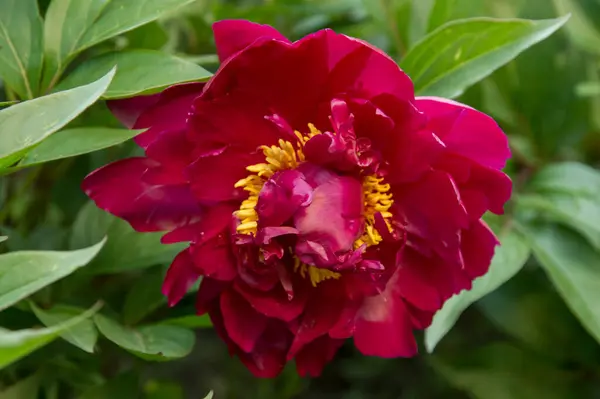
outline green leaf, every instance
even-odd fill
[[[582,234],[596,249],[600,249],[600,198],[577,195],[566,193],[549,193],[541,195],[522,195],[518,197],[518,203],[519,209],[537,212],[537,217],[543,220],[552,221],[568,226]]]
[[[79,42],[111,0],[52,0],[46,12],[44,24],[44,47],[45,57],[44,86],[54,86],[70,60],[76,55]]]
[[[185,398],[184,392],[182,387],[180,383],[163,381],[150,380],[145,384],[144,389],[145,395],[145,399],[181,399]]]
[[[530,399],[534,398],[555,399],[560,399],[586,397],[579,392],[581,388],[573,376],[556,369],[553,365],[545,362],[543,358],[537,357],[530,352],[507,343],[497,342],[469,351],[464,351],[455,359],[449,360],[432,357],[430,361],[436,370],[456,387],[469,393],[469,397],[477,399]]]
[[[178,327],[165,325],[152,325],[141,327],[134,329],[125,327],[110,319],[102,315],[96,315],[94,318],[96,324],[101,333],[108,339],[124,349],[141,358],[146,360],[157,361],[167,361],[183,357],[189,354],[193,348],[195,340],[195,334],[190,330]]]
[[[99,127],[84,127],[82,128],[65,129],[54,134],[45,140],[27,154],[18,165],[19,168],[71,157],[96,151],[114,146],[122,143],[134,137],[144,130],[137,130],[119,129]]]
[[[186,248],[187,243],[171,244],[167,245],[161,244],[160,239],[163,233],[159,232],[153,233],[138,233],[125,221],[115,217],[97,208],[90,200],[81,210],[73,226],[71,237],[71,248],[76,248],[88,245],[99,237],[107,235],[108,239],[104,247],[86,270],[88,273],[100,274],[115,273],[134,270],[171,262],[177,253]]]
[[[534,216],[540,219],[554,221],[573,228],[589,240],[595,248],[600,249],[600,173],[591,167],[577,163],[558,163],[545,167],[531,179],[527,187],[530,193],[518,197],[518,210],[533,212]]]
[[[12,331],[0,328],[0,369],[1,369],[41,347],[47,344],[56,338],[63,332],[75,326],[90,317],[98,311],[102,304],[98,303],[82,314],[67,321],[49,328]]]
[[[43,47],[42,20],[39,14],[36,0],[3,0],[0,16],[0,75],[6,84],[23,99],[32,99],[38,92],[43,60],[42,45]]]
[[[184,316],[176,318],[169,319],[163,320],[159,323],[162,324],[176,326],[193,329],[203,328],[207,328],[212,327],[212,323],[208,315],[206,314],[201,316],[195,315]]]
[[[5,389],[5,390],[0,391],[0,399],[16,399],[37,398],[40,387],[41,380],[40,375],[36,373],[26,378],[21,380]]]
[[[481,80],[531,46],[548,37],[567,21],[568,16],[555,19],[535,21],[518,19],[505,19],[477,18],[454,21],[446,24],[428,35],[413,48],[402,61],[400,67],[412,78],[417,95],[432,95],[449,98],[457,97],[467,88]]]
[[[566,32],[574,43],[581,48],[595,54],[600,54],[600,33],[595,27],[593,21],[589,19],[585,12],[580,6],[578,1],[568,0],[553,0],[554,5],[557,13],[563,15],[569,13],[571,14],[571,20],[565,26]]]
[[[156,267],[143,275],[127,294],[123,308],[123,320],[125,324],[130,325],[135,324],[162,305],[167,303],[166,297],[162,294],[161,287],[165,274],[165,270],[161,267]]]
[[[60,129],[99,99],[109,85],[115,73],[114,68],[100,79],[90,84],[17,104],[7,109],[0,111],[0,168],[9,166],[24,156],[26,152]]]
[[[135,373],[130,371],[119,375],[106,381],[104,384],[96,386],[84,392],[78,399],[123,399],[138,398],[140,391],[139,384],[140,376]]]
[[[593,168],[583,164],[574,162],[565,162],[563,163],[556,163],[545,167],[530,180],[527,187],[532,190],[544,194],[548,192],[560,192],[575,195],[600,196],[600,173]]]
[[[0,255],[0,310],[4,309],[23,299],[44,287],[70,274],[91,261],[98,253],[104,244],[104,240],[94,245],[84,249],[72,251],[25,251],[13,252]]]
[[[101,15],[86,32],[78,43],[75,54],[91,46],[118,35],[155,20],[165,13],[170,12],[182,6],[190,3],[195,0],[138,0],[134,1],[126,0],[111,0],[109,4],[105,7]]]
[[[556,225],[529,225],[521,228],[530,243],[535,256],[566,303],[587,330],[600,343],[600,302],[597,295],[600,291],[600,254],[591,247],[582,237],[571,231]]]
[[[449,299],[435,315],[431,325],[425,332],[425,344],[427,351],[431,353],[439,342],[452,328],[464,310],[477,300],[494,291],[520,271],[530,255],[530,249],[521,235],[513,229],[510,228],[500,233],[501,245],[497,248],[489,270],[485,275],[476,279],[471,290],[462,292]]]
[[[155,93],[172,84],[195,81],[206,81],[212,74],[196,64],[159,51],[149,50],[133,50],[133,51],[109,53],[85,62],[73,72],[59,85],[58,89],[63,90],[85,84],[103,75],[116,65],[117,71],[115,77],[103,97],[109,99],[129,97],[141,94]]]
[[[93,353],[98,334],[93,322],[90,320],[85,320],[61,333],[62,338],[74,345],[89,353]],[[47,310],[43,310],[31,303],[32,310],[39,320],[47,327],[52,327],[62,323],[85,312],[85,309],[63,305],[57,305]]]

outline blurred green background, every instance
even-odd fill
[[[565,287],[552,281],[537,259],[557,260],[538,249],[514,278],[468,308],[431,354],[427,353],[420,333],[421,355],[412,359],[382,359],[363,357],[349,341],[319,379],[299,379],[292,364],[276,380],[257,380],[236,360],[231,359],[211,328],[201,328],[207,319],[178,321],[197,328],[197,340],[192,354],[180,360],[164,363],[146,363],[104,339],[93,356],[60,339],[0,371],[0,399],[25,398],[202,398],[212,389],[216,399],[237,398],[284,399],[288,398],[395,399],[538,399],[600,398],[600,345],[580,322],[582,315],[575,310],[581,289],[591,301],[589,323],[600,322],[600,256],[582,242],[600,237],[600,197],[595,196],[593,208],[581,210],[573,200],[560,205],[536,203],[536,197],[528,196],[531,178],[547,166],[566,161],[597,167],[600,161],[600,0],[198,0],[161,18],[88,49],[68,68],[66,75],[87,59],[109,51],[134,48],[161,50],[185,58],[213,72],[218,66],[210,24],[224,18],[242,18],[273,25],[293,40],[325,27],[372,42],[398,61],[427,34],[451,20],[475,17],[546,19],[572,13],[570,21],[554,35],[531,48],[465,92],[458,100],[494,116],[509,136],[514,158],[508,166],[517,194],[534,205],[522,209],[522,219],[551,224],[560,231],[558,243],[575,242],[556,263],[567,269],[582,262],[590,268],[585,287],[566,284],[575,299],[565,304]],[[4,177],[0,182],[0,231],[11,238],[0,245],[3,252],[31,249],[60,250],[97,242],[89,237],[104,224],[113,224],[111,249],[88,267],[105,267],[104,272],[93,275],[78,272],[36,293],[32,300],[42,308],[61,303],[90,306],[99,298],[105,302],[104,312],[131,325],[193,314],[193,295],[173,309],[168,309],[158,290],[172,250],[149,254],[150,260],[124,271],[117,269],[120,263],[138,261],[144,250],[127,243],[128,233],[89,207],[79,185],[84,175],[107,162],[139,152],[131,142],[97,152],[53,162]],[[12,307],[0,313],[0,325],[13,330],[41,324],[26,305]],[[120,126],[101,101],[73,121],[69,126]],[[597,190],[598,181],[582,179],[571,183]],[[1,389],[26,380],[20,391]],[[0,90],[0,101],[12,100],[10,91]],[[49,0],[38,1],[43,16]]]

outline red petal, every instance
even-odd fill
[[[264,331],[267,324],[267,318],[253,309],[247,301],[233,290],[227,290],[220,295],[220,305],[225,327],[229,337],[245,352],[252,352],[256,342]]]
[[[304,256],[302,260],[311,264],[325,265],[320,262],[326,262],[328,257],[322,254],[323,251],[311,250],[311,246],[304,245],[303,242],[315,242],[334,252],[343,251],[350,251],[354,242],[358,237],[362,229],[363,196],[361,183],[353,177],[337,175],[325,169],[307,164],[303,164],[299,169],[305,174],[307,180],[314,188],[310,205],[300,209],[294,216],[295,227],[299,230],[304,240],[295,248]],[[324,219],[328,223],[323,223]]]
[[[166,234],[162,237],[161,242],[168,244],[185,241],[192,241],[197,245],[213,238],[218,234],[222,232],[230,225],[232,218],[232,213],[239,208],[236,204],[222,203],[215,206],[206,208],[200,220],[196,223],[190,224],[176,229]]]
[[[437,256],[427,257],[409,248],[405,248],[401,253],[398,264],[397,277],[397,292],[408,302],[419,309],[431,312],[438,310],[448,298],[464,289],[470,288],[471,280],[459,265],[451,264],[444,261]]]
[[[235,183],[248,175],[246,167],[260,162],[265,159],[262,155],[245,153],[231,150],[227,150],[219,155],[201,157],[188,167],[187,171],[191,184],[191,190],[197,200],[203,203],[212,203],[233,200],[241,201],[247,195],[242,189],[234,187]]]
[[[218,55],[221,62],[225,60],[245,48],[256,40],[261,38],[278,40],[289,43],[288,39],[271,26],[263,25],[245,20],[221,20],[213,24],[213,31]]]
[[[228,282],[217,280],[207,277],[203,277],[198,290],[196,298],[196,309],[198,315],[202,315],[208,312],[213,308],[219,306],[219,297],[222,292],[228,288],[231,284]]]
[[[245,284],[237,284],[236,289],[251,305],[257,311],[269,317],[280,319],[287,322],[291,321],[300,315],[304,309],[308,298],[303,290],[296,292],[293,298],[289,299],[287,293],[280,287],[267,292],[252,289]]]
[[[354,337],[355,346],[363,354],[369,356],[376,356],[385,358],[402,357],[411,357],[417,354],[417,345],[412,332],[413,327],[407,310],[396,286],[399,277],[395,275],[390,280],[385,289],[380,295],[366,298],[357,316]]]
[[[199,244],[193,244],[190,248],[190,253],[198,270],[200,270],[202,275],[210,277],[219,280],[230,281],[234,279],[237,275],[235,260],[230,248],[229,237],[223,234]]]
[[[394,186],[394,200],[401,214],[408,223],[407,231],[424,239],[433,248],[441,254],[451,256],[457,253],[459,242],[459,234],[460,230],[469,226],[469,219],[465,209],[461,202],[459,193],[451,178],[446,172],[432,171],[417,183]]]
[[[450,100],[433,97],[421,97],[416,100],[416,106],[429,117],[428,127],[440,137],[450,151],[467,157],[485,166],[496,169],[502,169],[510,155],[507,137],[495,121],[485,114],[467,106]]]
[[[463,255],[465,270],[472,279],[483,275],[488,271],[496,246],[499,242],[489,227],[483,221],[477,221],[467,230],[463,230],[461,240],[461,250]]]
[[[125,126],[130,129],[132,129],[140,115],[147,109],[155,104],[160,99],[160,94],[153,94],[155,95],[141,96],[125,99],[107,101],[107,106],[116,118]]]
[[[188,249],[186,249],[178,254],[173,261],[167,272],[162,288],[162,292],[168,299],[169,306],[173,306],[183,298],[189,288],[196,282],[199,277],[199,274],[195,268]]]
[[[147,131],[135,137],[135,142],[142,147],[145,148],[153,142],[158,134],[166,130],[185,130],[192,104],[194,99],[200,95],[204,87],[204,83],[187,83],[169,87],[159,94],[156,102],[142,112],[137,119],[132,128],[138,129],[149,128]],[[112,109],[116,109],[114,103]]]
[[[331,73],[328,79],[327,91],[333,96],[340,93],[346,93],[353,96],[371,99],[382,94],[389,94],[402,101],[414,101],[414,86],[409,77],[398,67],[397,63],[382,51],[363,41],[338,34],[330,39],[331,49],[339,45],[346,49],[350,47],[350,43],[355,45],[351,52],[339,61]]]
[[[326,281],[320,283],[317,291],[313,291],[305,310],[295,337],[287,357],[288,360],[293,358],[306,345],[317,338],[328,333],[331,328],[335,325],[344,307],[346,299],[341,291],[341,285],[334,281]]]
[[[325,365],[332,360],[338,350],[345,341],[342,339],[333,339],[327,336],[322,336],[304,347],[295,357],[296,365],[298,373],[301,377],[311,376],[312,377],[319,377]]]
[[[162,185],[150,184],[142,179],[143,174],[157,166],[156,162],[146,158],[127,158],[107,165],[93,172],[85,178],[82,187],[85,193],[102,209],[129,222],[136,231],[156,231],[171,230],[177,227],[196,222],[201,214],[201,208],[186,185]]]
[[[255,93],[236,93],[235,96],[225,96],[214,98],[203,96],[196,99],[193,105],[193,111],[189,121],[189,138],[201,149],[213,149],[227,146],[234,149],[253,153],[260,145],[271,145],[277,143],[283,132],[276,124],[265,118],[269,111],[262,103]],[[197,156],[205,155],[200,152]]]
[[[327,37],[328,33],[322,31],[291,44],[282,41],[259,39],[235,56],[226,60],[208,84],[203,98],[213,99],[228,96],[242,96],[262,105],[265,110],[264,115],[278,114],[290,125],[297,129],[305,129],[308,122],[314,122],[314,116],[322,94],[322,88],[328,74],[328,50]],[[249,131],[245,129],[241,134]]]
[[[240,359],[256,377],[265,378],[272,378],[277,376],[286,364],[286,353],[289,347],[292,337],[286,324],[275,320],[270,320],[264,333],[256,343],[255,347],[251,353],[238,353]]]

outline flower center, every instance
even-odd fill
[[[240,221],[235,230],[240,234],[256,236],[258,228],[259,216],[256,209],[261,191],[266,182],[274,176],[277,172],[295,169],[306,160],[303,150],[306,143],[312,138],[323,133],[312,124],[308,124],[310,132],[304,135],[296,130],[297,143],[293,144],[282,139],[278,140],[278,145],[266,146],[261,146],[266,162],[248,166],[246,170],[251,174],[235,183],[235,188],[241,188],[248,193],[248,197],[243,201],[238,211],[234,212],[234,216]],[[383,182],[384,179],[373,175],[362,176],[364,230],[362,234],[354,243],[354,250],[364,246],[368,247],[379,244],[383,239],[376,227],[376,215],[380,213],[389,231],[392,215],[389,210],[393,203],[393,198],[390,192],[390,185]],[[304,278],[309,277],[313,286],[327,279],[338,279],[342,274],[327,269],[305,264],[295,257],[294,272],[298,272]]]

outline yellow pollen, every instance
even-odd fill
[[[239,234],[255,235],[257,231],[258,215],[255,209],[257,205],[259,194],[266,182],[278,171],[293,169],[306,160],[303,151],[304,145],[313,137],[323,133],[312,124],[308,124],[309,132],[305,134],[298,131],[294,132],[297,139],[296,143],[280,139],[276,145],[260,147],[265,158],[265,162],[248,166],[246,170],[251,174],[235,183],[234,188],[241,188],[248,193],[248,197],[242,202],[239,210],[233,213],[241,221],[236,229]],[[363,181],[365,229],[360,238],[354,244],[355,249],[364,244],[370,246],[379,244],[383,239],[375,227],[375,215],[380,212],[387,226],[391,230],[390,222],[392,215],[389,210],[393,203],[390,185],[383,183],[383,179],[375,176],[365,176]],[[342,274],[302,263],[298,258],[294,258],[295,263],[294,272],[298,272],[304,278],[310,278],[312,286],[329,279],[339,279]]]
[[[314,266],[304,264],[298,258],[294,258],[295,263],[294,268],[294,272],[300,273],[301,277],[304,278],[309,277],[312,285],[316,287],[318,283],[330,279],[339,279],[341,276],[341,274],[327,269],[318,268]]]

